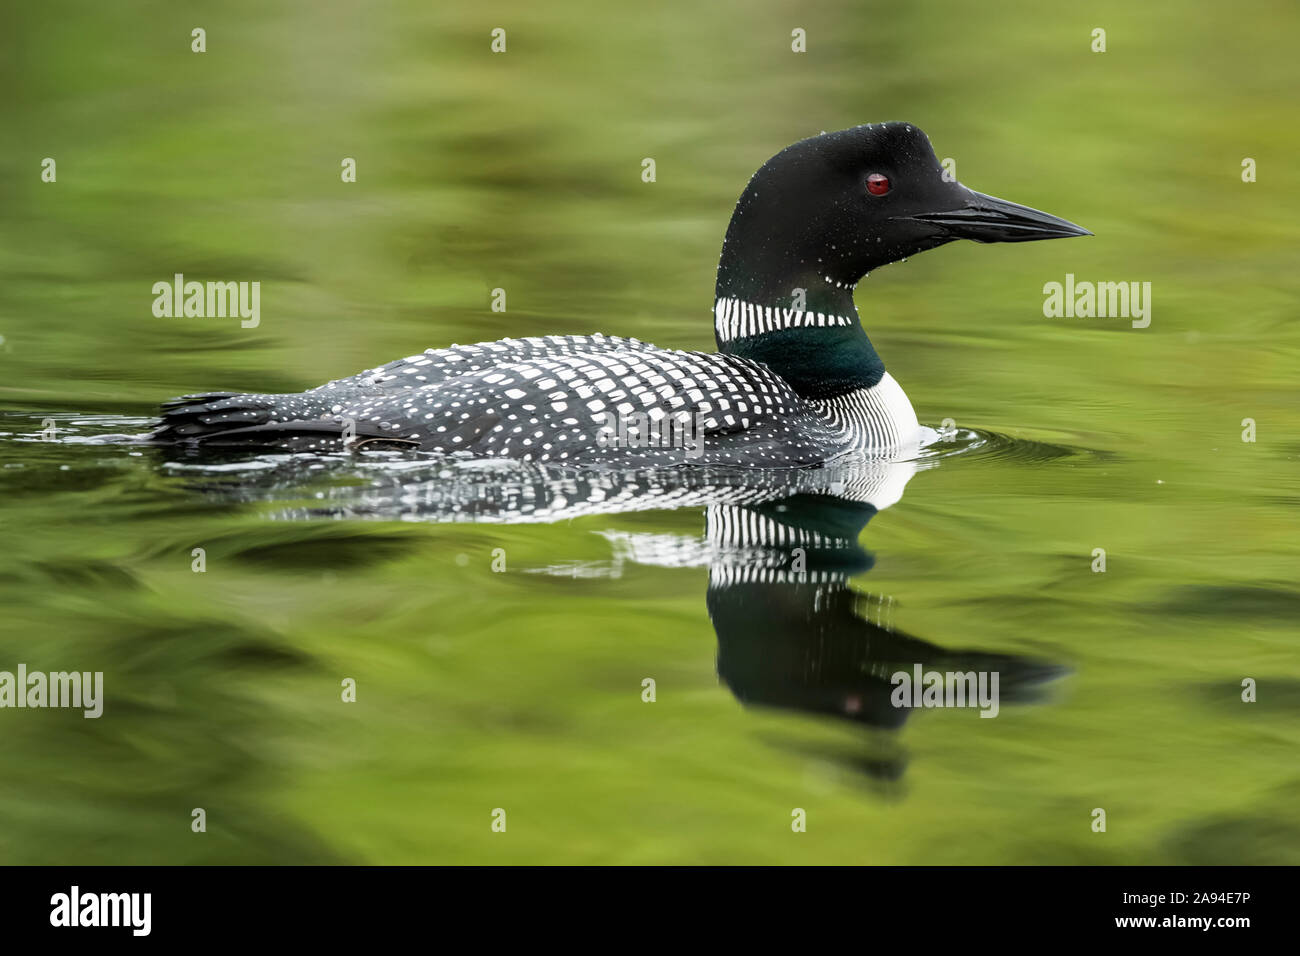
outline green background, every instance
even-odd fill
[[[1300,662],[1296,657],[1300,332],[1297,6],[1293,3],[840,3],[350,3],[10,3],[0,15],[0,411],[0,669],[103,669],[109,698],[100,721],[67,711],[0,711],[0,862],[1117,863],[1300,862]],[[266,521],[265,507],[206,496],[137,449],[29,440],[52,413],[71,434],[124,428],[171,395],[207,389],[297,390],[432,346],[550,332],[629,334],[671,347],[710,348],[713,269],[731,206],[754,169],[787,143],[821,131],[894,118],[920,125],[966,185],[1080,222],[1095,238],[1011,246],[957,244],[877,272],[857,290],[865,328],[921,417],[1085,450],[1046,463],[999,455],[956,457],[920,475],[862,537],[878,562],[854,587],[894,598],[897,625],[938,644],[1045,657],[1074,668],[1049,702],[978,721],[971,712],[917,714],[899,735],[869,735],[813,718],[742,708],[717,681],[703,570],[628,566],[617,580],[526,574],[525,569],[610,558],[602,529],[699,535],[699,511],[589,518],[546,527]],[[153,317],[151,285],[178,272],[195,279],[262,281],[262,323]],[[1070,272],[1082,280],[1152,282],[1153,323],[1043,317],[1041,286]],[[844,755],[903,751],[908,771],[891,785],[861,777]],[[511,573],[490,573],[491,549],[505,548]],[[1258,703],[1239,701],[1242,677],[1259,680]],[[808,810],[808,833],[790,832],[791,807]],[[489,52],[491,28],[507,29],[508,53]],[[339,702],[341,678],[357,679],[358,703]],[[190,832],[191,808],[207,809],[208,833]],[[341,158],[357,159],[358,182],[340,182]],[[492,288],[508,290],[508,312],[489,311]],[[189,571],[193,547],[207,548],[207,573]],[[494,807],[508,810],[507,834],[489,831]],[[1108,810],[1108,833],[1090,831],[1092,808]],[[207,53],[189,51],[193,27],[207,29]],[[57,159],[57,183],[40,182],[42,158]],[[1108,573],[1089,572],[1095,547],[1108,551]],[[657,678],[658,702],[641,703],[644,676]],[[1258,183],[1241,182],[1242,158],[1258,161]],[[790,52],[793,28],[807,30],[807,53]],[[657,160],[657,183],[641,182],[642,158]],[[1258,442],[1241,441],[1242,418],[1257,421]],[[1107,30],[1107,52],[1091,52],[1093,28]]]

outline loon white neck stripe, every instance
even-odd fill
[[[800,310],[775,308],[756,304],[733,298],[719,298],[715,304],[715,329],[720,342],[730,342],[739,338],[750,337],[789,328],[805,327],[850,326],[857,321],[855,317]]]

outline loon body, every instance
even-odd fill
[[[569,465],[789,467],[823,463],[850,453],[895,454],[918,445],[922,431],[911,405],[876,353],[861,326],[852,295],[857,282],[874,268],[961,237],[989,243],[1090,234],[1063,219],[980,194],[946,179],[924,133],[904,123],[884,123],[824,134],[789,146],[761,167],[742,194],[727,231],[717,273],[714,324],[717,353],[669,350],[624,337],[551,335],[433,349],[297,394],[211,394],[186,396],[167,404],[154,441],[298,451],[407,447],[443,453]]]

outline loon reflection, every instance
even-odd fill
[[[850,587],[851,579],[871,569],[874,559],[857,541],[874,515],[897,502],[916,471],[937,461],[862,458],[818,468],[775,472],[726,472],[705,468],[675,473],[565,472],[525,465],[475,462],[388,461],[367,485],[328,486],[309,507],[285,507],[274,516],[291,520],[322,517],[511,523],[550,522],[599,514],[704,507],[706,524],[702,537],[612,530],[599,532],[611,545],[612,561],[596,565],[557,564],[528,572],[573,577],[619,576],[626,564],[709,568],[706,606],[718,640],[717,670],[720,680],[743,705],[825,715],[866,729],[889,731],[901,727],[922,697],[919,688],[902,692],[896,675],[942,675],[946,686],[937,689],[941,704],[952,704],[952,679],[964,680],[961,704],[976,708],[978,680],[994,675],[996,700],[980,708],[993,717],[997,707],[1041,700],[1046,685],[1066,669],[1044,660],[1012,654],[941,646],[894,627],[892,597],[866,595]],[[852,758],[872,776],[890,778],[901,773],[900,761]],[[274,475],[289,466],[282,459],[261,484],[283,485]],[[247,496],[252,490],[245,474],[230,490]],[[365,459],[353,459],[352,468],[366,467]]]
[[[856,543],[861,531],[878,510],[870,503],[824,495],[797,495],[762,507],[716,507],[708,510],[708,535],[724,545],[710,570],[707,606],[718,638],[718,674],[741,702],[831,715],[876,728],[899,728],[920,698],[913,696],[912,674],[940,674],[962,682],[938,701],[940,706],[980,706],[983,715],[996,717],[998,705],[1038,700],[1043,684],[1063,671],[1049,663],[1015,655],[942,647],[893,628],[891,598],[866,599],[849,587],[850,578],[870,569],[874,559]]]
[[[978,707],[976,687],[993,687],[993,700],[982,708],[988,716],[997,716],[998,707],[1042,700],[1047,685],[1067,669],[1044,660],[1011,654],[940,646],[894,628],[892,598],[855,592],[849,580],[871,569],[874,557],[857,543],[861,532],[879,510],[871,492],[892,494],[902,474],[911,475],[905,463],[877,468],[869,480],[844,485],[838,493],[801,492],[761,503],[708,506],[704,541],[660,535],[607,532],[621,562],[682,566],[708,563],[709,577],[706,604],[718,640],[717,673],[741,704],[824,715],[876,730],[896,730],[903,725],[918,699],[910,679],[918,673],[958,679],[958,692],[944,695],[942,703]],[[901,773],[901,759],[848,756],[872,777],[893,778]]]

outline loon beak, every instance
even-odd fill
[[[1068,221],[1035,209],[969,190],[969,199],[964,206],[943,212],[917,214],[906,218],[938,226],[949,239],[969,239],[980,242],[1014,242],[1093,235],[1090,231]]]

